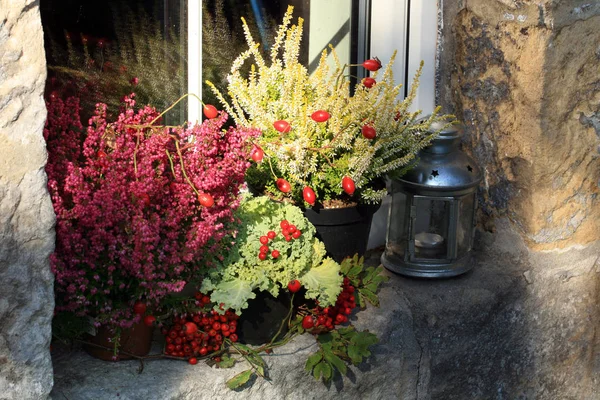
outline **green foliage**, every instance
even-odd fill
[[[315,228],[303,215],[300,209],[288,203],[276,202],[266,197],[245,197],[234,216],[239,228],[234,238],[226,238],[233,245],[220,259],[215,259],[213,267],[208,268],[200,290],[206,293],[210,292],[212,301],[233,309],[239,314],[248,306],[248,300],[255,297],[254,291],[267,291],[276,298],[281,288],[285,288],[291,280],[298,279],[307,290],[307,297],[317,299],[323,304],[328,305],[334,303],[341,289],[342,278],[339,264],[325,257],[326,252],[323,244],[315,238]],[[281,254],[276,260],[270,256],[263,261],[258,258],[261,246],[260,237],[267,235],[267,231],[274,231],[278,234],[269,244],[270,250],[278,250]],[[288,242],[283,238],[278,224],[285,219],[302,231],[301,236]]]
[[[352,363],[354,366],[360,364],[363,360],[371,355],[369,348],[378,342],[376,335],[367,331],[358,332],[353,326],[348,326],[328,333],[319,335],[317,341],[319,345],[319,349],[307,359],[305,366],[305,370],[313,375],[318,380],[328,381],[332,379],[336,371],[344,376],[347,372],[347,363]]]
[[[379,301],[376,294],[380,284],[389,280],[389,277],[381,274],[384,270],[382,266],[364,268],[364,257],[359,258],[356,254],[354,257],[343,260],[341,264],[341,272],[350,279],[352,285],[355,287],[359,294],[356,298],[356,303],[362,308],[366,308],[366,301],[376,306],[379,306]]]
[[[228,388],[233,390],[237,389],[241,387],[248,382],[254,373],[255,372],[251,369],[242,372],[236,375],[227,381],[226,384]]]

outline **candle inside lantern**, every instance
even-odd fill
[[[445,240],[441,235],[433,233],[427,232],[420,232],[415,235],[415,256],[422,258],[438,258],[442,255],[445,255]]]

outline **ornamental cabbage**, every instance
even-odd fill
[[[299,208],[287,203],[276,202],[265,196],[257,197],[246,196],[234,214],[239,227],[235,236],[227,238],[234,243],[228,253],[222,256],[222,260],[216,260],[202,283],[201,292],[211,292],[211,300],[219,305],[223,304],[225,309],[230,308],[239,313],[248,306],[248,300],[255,298],[255,290],[266,291],[277,298],[280,288],[285,288],[291,280],[298,279],[307,290],[306,296],[319,301],[323,307],[334,304],[341,290],[342,278],[339,264],[327,257],[324,245],[315,237],[316,229],[304,216]],[[281,220],[287,221],[301,231],[301,235],[297,238],[286,241],[280,229]],[[260,260],[261,236],[267,236],[268,231],[276,231],[276,237],[268,242],[269,251],[266,259]],[[270,255],[273,250],[278,250],[280,254],[276,259]]]

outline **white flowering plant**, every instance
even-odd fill
[[[262,135],[255,139],[252,157],[255,162],[246,175],[248,183],[260,192],[267,193],[278,198],[288,197],[301,206],[343,206],[353,203],[377,203],[386,195],[385,185],[378,185],[387,174],[400,173],[412,166],[417,152],[428,145],[438,132],[430,132],[431,123],[442,120],[451,123],[451,116],[439,115],[439,107],[427,118],[419,118],[420,111],[410,113],[409,109],[416,94],[421,68],[417,72],[408,95],[404,100],[399,100],[401,85],[395,84],[392,69],[395,53],[384,69],[377,57],[359,64],[373,74],[351,88],[351,77],[345,74],[348,65],[342,65],[333,47],[323,51],[317,68],[312,74],[298,61],[304,21],[299,17],[296,24],[291,24],[293,7],[289,6],[271,47],[269,63],[265,60],[245,21],[242,18],[248,49],[236,57],[228,77],[228,99],[213,84],[207,83],[238,126],[250,126],[262,130]],[[327,61],[329,54],[333,60],[333,68]],[[250,60],[252,64],[249,69],[244,65]]]

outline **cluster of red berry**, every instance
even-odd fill
[[[165,337],[166,345],[164,351],[165,354],[178,357],[184,357],[188,358],[188,362],[193,365],[198,362],[197,356],[203,357],[221,348],[225,337],[234,342],[238,342],[237,327],[237,320],[240,317],[228,309],[222,316],[217,311],[213,310],[209,312],[201,311],[195,314],[188,315],[175,318],[171,327],[162,327],[162,333]],[[197,292],[196,297],[203,305],[210,303],[210,298]],[[216,356],[215,361],[221,361]]]
[[[302,233],[295,225],[291,224],[286,220],[282,220],[280,223],[281,233],[286,241],[290,241],[293,239],[298,239]],[[265,260],[268,256],[270,249],[268,245],[270,241],[274,240],[277,236],[276,232],[271,230],[267,232],[266,236],[261,236],[259,240],[260,240],[261,245],[258,256],[260,260]],[[270,252],[272,259],[277,259],[280,255],[279,251],[275,249]]]
[[[344,277],[342,288],[342,291],[338,297],[334,306],[323,308],[318,305],[312,310],[312,314],[306,315],[302,321],[302,327],[306,330],[314,328],[319,328],[320,331],[329,331],[334,329],[335,325],[339,325],[348,321],[348,317],[356,306],[355,297],[354,295],[355,289],[350,283],[348,278]]]

